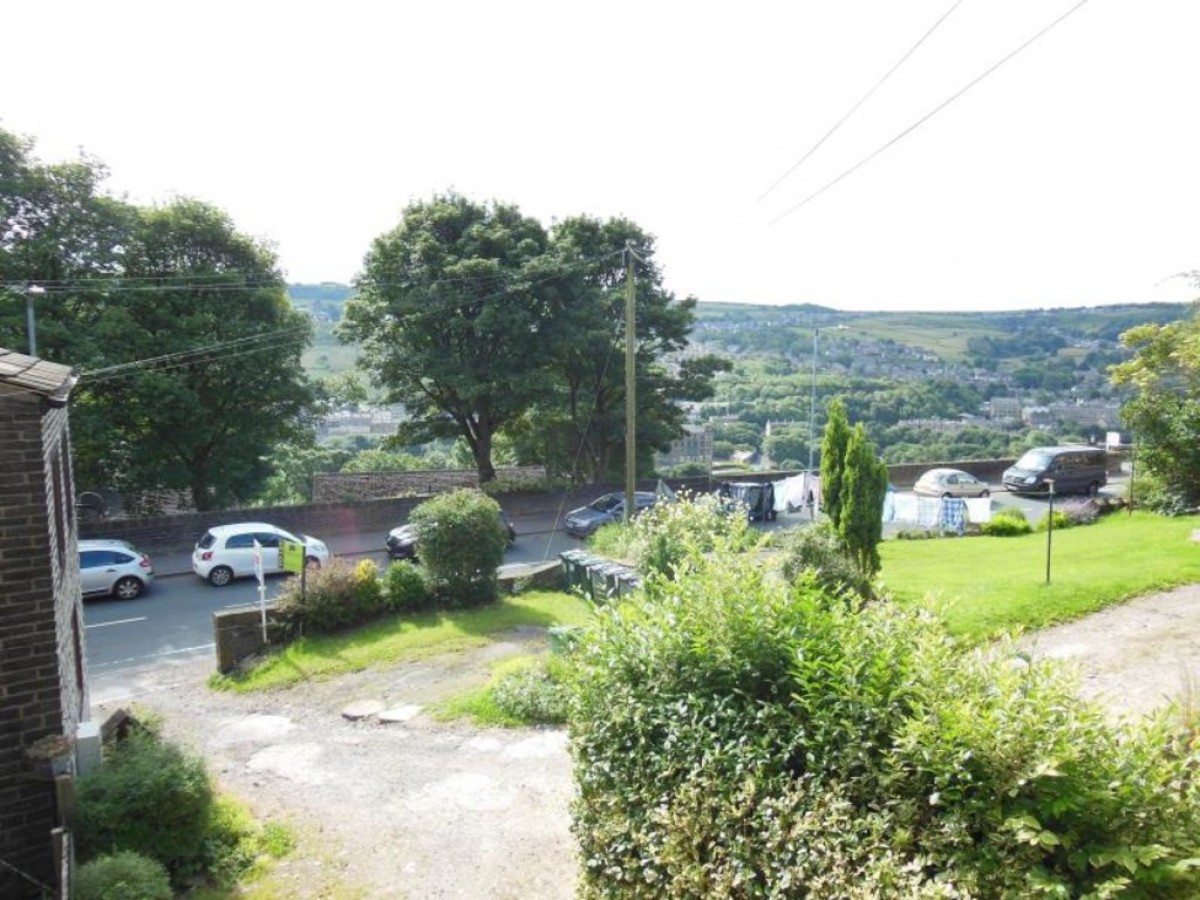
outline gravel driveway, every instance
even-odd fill
[[[244,799],[259,816],[291,821],[302,834],[301,851],[279,867],[292,897],[567,898],[575,895],[576,869],[568,808],[573,788],[565,732],[560,729],[479,729],[466,724],[434,722],[423,710],[427,704],[485,680],[489,664],[508,655],[546,647],[544,631],[527,628],[482,649],[304,684],[286,691],[241,696],[211,691],[204,684],[213,664],[207,659],[146,669],[117,687],[100,678],[93,689],[94,716],[102,720],[113,708],[133,704],[163,716],[166,735],[204,754],[223,788]],[[1034,654],[1065,659],[1080,667],[1082,693],[1105,700],[1119,715],[1139,714],[1186,694],[1200,674],[1200,584],[1140,599],[1022,639]],[[398,721],[382,725],[376,717],[351,722],[342,715],[347,705],[372,700]]]
[[[285,691],[240,696],[211,690],[204,684],[213,667],[208,659],[144,670],[118,690],[106,690],[103,679],[93,691],[93,715],[102,721],[114,708],[131,705],[163,716],[165,735],[203,754],[222,788],[244,799],[258,816],[289,821],[301,832],[301,850],[278,868],[294,897],[565,898],[575,896],[576,868],[568,808],[574,785],[563,729],[480,729],[466,724],[434,722],[422,707],[485,679],[489,662],[546,645],[543,629],[528,629],[481,649],[302,685]],[[376,716],[352,722],[342,712],[359,701],[376,701],[398,721],[382,725]]]

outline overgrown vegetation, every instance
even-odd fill
[[[568,714],[568,691],[565,683],[567,675],[565,661],[558,657],[543,658],[528,656],[520,656],[506,660],[495,668],[487,684],[448,701],[436,713],[443,718],[470,716],[478,725],[508,727],[564,724]]]
[[[229,887],[249,872],[264,855],[285,855],[292,846],[287,831],[278,825],[262,826],[232,799],[216,795],[202,759],[162,740],[152,729],[134,729],[125,740],[110,745],[104,766],[79,781],[75,831],[80,859],[95,859],[83,881],[96,897],[158,897],[158,870],[168,874],[170,883],[178,887],[198,881]]]
[[[579,794],[574,809],[586,897],[869,897],[1193,895],[1200,823],[1200,742],[1158,718],[1138,727],[1113,728],[1049,663],[1032,663],[1007,652],[973,653],[957,648],[931,616],[883,602],[864,606],[831,596],[808,580],[789,588],[749,560],[723,555],[689,562],[671,588],[603,609],[577,652],[571,721]]]

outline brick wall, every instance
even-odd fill
[[[82,654],[78,577],[71,523],[69,464],[66,409],[46,409],[38,394],[0,393],[0,563],[0,859],[46,885],[55,884],[49,834],[56,823],[52,783],[37,778],[25,751],[35,740],[48,735],[72,735],[87,706],[82,666],[70,667]],[[33,883],[0,866],[0,896],[17,898],[40,895]],[[60,675],[64,660],[69,668]]]

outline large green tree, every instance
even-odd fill
[[[407,206],[399,226],[375,239],[356,282],[357,294],[346,306],[340,332],[346,339],[359,341],[363,350],[360,362],[391,402],[403,403],[411,416],[398,439],[402,443],[418,443],[442,437],[463,437],[469,445],[482,483],[494,479],[493,444],[498,432],[518,419],[543,391],[550,346],[543,329],[561,304],[562,284],[546,255],[548,236],[540,224],[507,204],[478,204],[452,192]]]
[[[72,427],[77,479],[81,487],[122,489],[130,507],[145,506],[159,490],[184,491],[201,510],[230,504],[254,495],[269,470],[263,459],[278,442],[304,436],[320,395],[303,375],[299,356],[310,335],[309,319],[290,308],[274,255],[258,242],[238,232],[227,215],[197,200],[179,200],[160,208],[139,208],[102,193],[106,169],[92,158],[47,165],[32,156],[32,142],[0,131],[0,347],[26,349],[25,299],[34,289],[38,356],[75,367],[83,373],[73,406]]]
[[[662,275],[655,259],[655,239],[626,218],[603,220],[582,216],[565,219],[550,232],[554,269],[563,273],[564,294],[547,331],[552,352],[550,388],[515,428],[517,450],[523,457],[578,480],[595,481],[613,477],[624,470],[626,415],[624,306],[627,294],[627,250],[632,250],[635,291],[635,374],[637,471],[648,474],[654,451],[664,449],[681,434],[685,415],[679,401],[698,401],[712,397],[714,373],[730,369],[728,362],[710,354],[671,359],[687,347],[695,318],[695,298],[680,300],[664,289]]]
[[[311,320],[291,307],[273,254],[253,239],[238,232],[227,215],[201,202],[183,199],[160,208],[141,210],[124,253],[122,277],[111,284],[106,302],[89,307],[80,319],[95,347],[81,381],[80,412],[86,427],[77,430],[77,461],[82,481],[140,490],[162,488],[187,491],[197,509],[219,508],[252,498],[270,473],[267,455],[280,442],[304,439],[321,409],[321,392],[304,376],[300,356],[311,335]]]
[[[1138,461],[1158,477],[1166,490],[1170,507],[1184,509],[1200,507],[1200,311],[1199,307],[1191,319],[1164,325],[1144,324],[1122,333],[1121,342],[1134,353],[1133,358],[1111,369],[1113,384],[1134,390],[1134,394],[1122,408],[1122,417],[1133,433]],[[1200,287],[1200,273],[1192,277]]]

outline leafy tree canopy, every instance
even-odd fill
[[[238,231],[227,215],[199,201],[182,198],[159,208],[140,208],[101,194],[105,168],[92,159],[47,166],[31,158],[31,144],[0,130],[0,279],[8,287],[0,311],[0,346],[25,348],[24,283],[43,288],[36,301],[38,356],[75,367],[83,373],[71,417],[77,478],[82,486],[109,487],[144,496],[162,488],[187,492],[198,509],[228,505],[254,494],[267,473],[264,456],[277,442],[303,435],[321,399],[300,368],[300,353],[310,337],[309,318],[291,309],[273,253]]]

